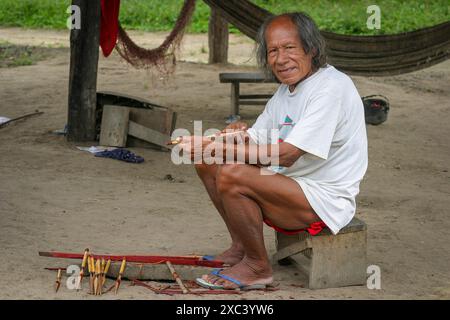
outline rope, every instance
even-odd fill
[[[185,0],[184,4],[176,21],[174,28],[159,47],[152,49],[146,49],[141,47],[134,42],[123,28],[119,24],[118,42],[116,49],[123,59],[124,59],[133,66],[137,68],[147,68],[156,67],[158,71],[164,74],[172,73],[176,64],[176,58],[175,54],[179,49],[181,41],[195,9],[195,0]]]

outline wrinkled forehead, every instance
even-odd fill
[[[285,16],[281,16],[276,18],[272,21],[270,23],[267,27],[265,33],[265,37],[268,48],[270,46],[276,46],[291,42],[300,43],[298,31],[296,25],[292,22],[290,18]]]

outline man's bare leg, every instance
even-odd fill
[[[219,171],[220,165],[212,164],[213,165],[200,164],[195,166],[198,175],[202,181],[206,189],[208,194],[214,205],[220,214],[226,225],[230,234],[232,241],[231,247],[219,255],[215,256],[215,259],[223,261],[230,265],[234,265],[241,261],[244,255],[244,251],[241,242],[238,237],[229,226],[228,223],[226,213],[223,207],[223,204],[216,187],[216,178]]]
[[[245,256],[240,262],[230,268],[223,270],[222,274],[232,277],[246,285],[257,284],[267,284],[272,282],[272,268],[265,248],[263,234],[263,219],[268,218],[274,225],[287,229],[298,229],[307,227],[312,223],[320,220],[311,207],[297,182],[283,175],[260,175],[260,169],[254,166],[243,164],[236,165],[225,165],[221,167],[216,180],[218,190],[227,219],[227,224],[230,230],[240,239],[245,251]],[[211,275],[207,275],[203,278],[211,283],[220,284],[227,288],[233,288],[237,285],[227,280]]]

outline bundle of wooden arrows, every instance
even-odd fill
[[[88,259],[88,269],[90,277],[89,282],[90,293],[94,295],[99,295],[103,294],[103,288],[105,284],[106,280],[106,275],[108,271],[111,264],[111,260],[110,259],[106,262],[104,258],[99,259],[95,260],[93,257],[89,256]],[[82,266],[79,279],[80,283],[78,287],[80,290],[81,288],[82,275],[84,271],[84,267]],[[115,289],[116,295],[121,279],[120,275],[117,279],[115,284],[116,290]],[[124,269],[126,263],[125,258],[122,264]]]
[[[84,254],[56,252],[39,252],[39,256],[67,259],[76,259],[81,260],[81,266],[76,289],[81,291],[83,280],[87,271],[89,274],[89,292],[93,295],[102,295],[114,289],[116,295],[128,265],[133,269],[138,265],[141,272],[144,265],[148,266],[165,265],[170,273],[172,280],[177,283],[173,286],[157,287],[147,284],[136,277],[127,276],[128,280],[131,280],[131,284],[143,287],[149,289],[158,294],[166,294],[170,295],[177,294],[236,294],[240,292],[229,290],[214,290],[202,289],[192,281],[189,280],[184,283],[179,275],[175,270],[173,265],[208,268],[222,268],[228,266],[221,261],[206,260],[201,256],[196,255],[180,256],[153,256],[147,255],[143,256],[131,255],[102,255],[92,254],[89,249],[85,249]],[[111,272],[113,262],[121,262],[115,282],[112,286],[105,290],[104,289],[108,272]],[[62,271],[67,268],[47,268],[45,269],[57,271],[57,277],[55,288],[57,292],[61,285]]]
[[[111,265],[111,259],[105,259],[105,257],[90,254],[89,249],[86,249],[82,257],[81,267],[76,286],[77,291],[82,289],[82,283],[85,276],[86,268],[89,274],[89,293],[93,295],[100,295],[109,291],[114,287],[116,295],[120,285],[122,276],[125,270],[126,264],[126,257],[123,258],[119,273],[114,285],[107,290],[103,291],[106,281],[106,276]],[[65,268],[45,268],[48,270],[53,270],[57,271],[57,276],[55,284],[55,292],[58,292],[61,285],[62,271],[68,270]],[[44,252],[40,252],[40,256],[52,256],[52,253]],[[58,257],[58,253],[57,255],[54,257]]]

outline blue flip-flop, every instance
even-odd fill
[[[210,289],[221,289],[224,287],[222,286],[213,284],[201,278],[197,278],[196,281],[196,283],[203,287]],[[211,272],[209,273],[212,275],[219,276],[220,272],[224,269],[215,269]]]
[[[211,255],[204,255],[203,257],[202,255],[202,260],[210,261],[214,261],[215,259],[215,257]]]
[[[196,283],[203,287],[210,289],[234,290],[238,289],[243,290],[247,290],[266,289],[268,285],[264,284],[260,284],[246,285],[243,284],[238,280],[226,275],[219,273],[224,269],[214,269],[210,274],[214,275],[234,283],[239,287],[235,288],[229,288],[222,286],[224,285],[219,285],[211,283],[201,278],[196,278]]]

